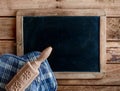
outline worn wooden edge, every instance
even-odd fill
[[[105,9],[106,14],[107,18],[120,18],[120,8],[116,9]]]
[[[52,7],[52,8],[45,8],[45,7],[41,7],[41,8],[35,8],[35,9],[33,8],[33,9],[30,9],[34,11],[36,10],[43,10],[44,11],[44,10],[47,10],[48,11],[49,9],[51,9],[51,10],[54,9],[54,10],[56,9],[56,10],[60,10],[61,9],[61,12],[62,10],[65,10],[65,9],[68,10],[68,9],[79,9],[79,10],[82,10],[82,9],[99,9],[99,10],[101,9],[102,10],[104,9],[106,13],[106,16],[109,18],[109,17],[115,17],[115,18],[120,17],[120,12],[119,11],[120,11],[120,8],[118,8],[117,9],[115,8],[115,9],[108,8],[107,10],[106,8],[96,8],[94,6],[90,6],[94,8],[63,8],[61,9],[61,6],[58,5],[58,6]],[[25,8],[25,9],[0,9],[0,10],[2,13],[0,13],[0,16],[16,16],[17,11],[20,11],[21,10],[22,11],[22,10],[30,10],[29,8]],[[84,7],[85,7],[85,4],[84,4]],[[58,7],[58,8],[55,8]],[[82,7],[82,6],[81,6]],[[59,7],[60,7],[60,8]]]
[[[49,9],[43,10],[45,9],[42,9],[38,10],[20,10],[17,12],[17,16],[47,16],[51,15],[56,16],[66,16],[64,15],[69,16],[105,16],[105,11],[102,9]]]
[[[23,29],[22,23],[23,19],[22,21],[22,16],[16,16],[16,24],[17,22],[16,27],[16,39],[17,51],[17,55],[20,56],[24,54],[23,49],[24,51],[23,45],[24,41],[23,43],[23,33],[22,29],[23,31],[22,27]]]
[[[106,51],[105,47],[106,39],[106,34],[105,30],[106,26],[106,19],[104,10],[94,9],[86,9],[80,10],[72,9],[68,10],[64,9],[66,10],[54,9],[56,10],[45,10],[47,11],[41,10],[22,10],[21,12],[21,10],[17,12],[17,32],[16,36],[17,40],[17,55],[19,55],[19,56],[24,54],[23,39],[23,27],[22,22],[23,16],[52,16],[50,15],[55,16],[100,16],[100,72],[96,73],[98,72],[83,72],[85,73],[79,72],[75,74],[77,75],[73,75],[76,73],[72,72],[70,73],[68,72],[63,72],[65,73],[59,72],[55,72],[56,78],[59,79],[99,79],[103,78],[103,77],[105,70],[105,55]],[[64,74],[66,73],[66,75]]]
[[[54,72],[55,75],[57,79],[100,79],[104,77],[105,76],[105,72],[101,73],[102,72]]]
[[[106,43],[106,47],[113,48],[120,48],[120,41],[115,42],[117,41],[110,41]]]
[[[120,7],[119,3],[89,3],[75,2],[60,2],[62,3],[58,3],[58,7],[62,9],[68,9],[72,8],[77,9],[98,9],[96,8],[105,9],[110,9],[108,8],[112,9],[116,9],[120,8]]]
[[[107,39],[107,42],[120,42],[120,39]]]
[[[36,1],[24,1],[24,4],[23,1],[16,1],[16,2],[9,0],[5,1],[7,0],[5,0],[0,2],[3,2],[0,5],[0,11],[3,13],[0,13],[0,16],[16,16],[16,12],[19,10],[23,10],[28,9],[35,10],[39,9],[37,10],[41,9],[39,10],[44,9],[44,10],[53,9],[62,9],[60,10],[65,9],[104,9],[106,11],[106,15],[109,17],[113,16],[115,17],[119,17],[120,15],[120,2],[117,1],[117,2],[115,2],[111,0],[96,0],[92,1],[86,0],[88,1],[82,0],[58,0],[46,1],[48,0],[43,1],[39,0],[39,1],[34,0]]]
[[[57,91],[120,91],[120,87],[118,86],[58,86],[58,87]]]
[[[120,64],[120,61],[107,61],[107,64]]]
[[[106,16],[101,16],[100,19],[100,64],[101,72],[105,72],[105,69],[106,65],[105,67],[106,61]]]

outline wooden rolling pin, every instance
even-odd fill
[[[52,50],[52,47],[47,47],[49,48],[44,49],[41,54],[41,55],[36,61],[28,62],[21,68],[13,78],[5,87],[7,91],[25,91],[25,90],[32,82],[38,75],[39,73],[38,69],[43,61],[48,58]]]

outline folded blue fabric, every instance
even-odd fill
[[[18,71],[19,71],[21,67],[23,67],[24,64],[29,61],[34,61],[40,56],[40,52],[34,51],[36,52],[32,52],[27,54],[23,56],[17,56],[10,54],[1,55],[0,58],[0,91],[5,91],[5,86],[13,77],[17,72]],[[45,60],[41,65],[39,69],[39,75],[37,77],[25,91],[56,91],[57,89],[57,82],[53,73],[47,60]]]

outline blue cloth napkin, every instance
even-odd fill
[[[36,52],[32,52],[22,56],[18,56],[10,54],[5,54],[0,56],[0,91],[5,91],[5,86],[13,77],[17,72],[18,71],[19,71],[21,67],[23,67],[24,64],[29,61],[34,61],[40,56],[40,52],[34,51]],[[47,60],[45,60],[41,65],[39,69],[39,75],[37,77],[25,91],[56,91],[57,89],[57,82],[53,73]]]

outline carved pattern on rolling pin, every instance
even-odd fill
[[[19,91],[22,86],[22,84],[20,83],[26,81],[29,79],[31,79],[29,78],[33,75],[32,74],[29,70],[27,70],[23,73],[22,74],[18,81],[14,82],[14,83],[11,88],[11,91]],[[20,82],[20,81],[21,81],[21,82]]]
[[[22,74],[22,80],[28,80],[31,76],[31,72],[27,70]]]
[[[14,82],[14,84],[12,86],[10,91],[19,91],[19,88],[21,88],[21,83],[18,81]]]

